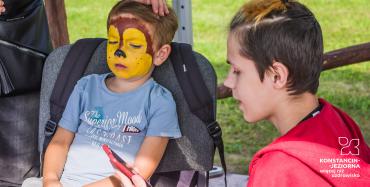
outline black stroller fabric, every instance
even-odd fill
[[[40,90],[43,65],[47,55],[52,50],[45,11],[42,2],[38,1],[30,2],[24,7],[22,3],[16,4],[13,2],[6,6],[7,10],[7,14],[1,15],[0,18],[0,96],[20,94],[26,93],[30,91]],[[20,10],[15,10],[15,8],[19,8]],[[23,9],[26,12],[22,12]]]
[[[39,92],[36,92],[27,94],[3,98],[0,98],[0,175],[0,186],[20,186],[25,178],[32,177],[39,175],[39,153],[37,148],[38,138],[38,128]]]
[[[5,0],[6,11],[0,15],[0,186],[20,186],[25,178],[38,176],[40,167],[39,152],[37,148],[38,142],[38,124],[41,78],[44,61],[48,53],[52,50],[49,38],[49,35],[43,1],[39,0]]]

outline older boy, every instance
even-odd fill
[[[166,60],[171,50],[170,43],[177,29],[177,20],[173,11],[169,8],[169,14],[164,17],[159,17],[151,11],[151,7],[140,3],[128,1],[121,1],[116,4],[109,13],[107,26],[108,30],[107,57],[107,62],[112,73],[100,75],[90,75],[83,78],[78,82],[70,97],[56,133],[48,147],[45,155],[43,179],[44,186],[60,185],[69,186],[121,186],[114,174],[114,169],[101,147],[102,144],[107,144],[129,163],[133,163],[138,172],[143,178],[147,179],[153,174],[163,155],[169,138],[181,138],[176,111],[176,106],[170,92],[155,82],[150,76],[155,66],[159,66]]]
[[[237,101],[246,121],[255,122],[266,119],[273,123],[282,136],[257,153],[252,160],[249,169],[250,176],[248,186],[370,186],[370,169],[370,151],[356,123],[345,113],[328,102],[316,96],[323,59],[323,41],[320,25],[310,10],[299,2],[292,0],[252,0],[244,5],[234,17],[230,25],[227,56],[231,68],[224,85],[232,89],[233,96]]]

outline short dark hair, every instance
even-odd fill
[[[111,21],[114,17],[124,13],[129,13],[133,15],[139,19],[153,26],[154,30],[153,42],[159,47],[165,44],[169,44],[173,39],[176,31],[178,27],[177,19],[176,15],[173,10],[168,6],[169,14],[165,16],[159,16],[153,13],[151,5],[146,5],[138,2],[126,0],[121,0],[114,5],[110,12],[108,16],[107,23],[107,29],[109,29],[109,25]]]
[[[290,95],[297,95],[305,92],[316,93],[319,85],[319,81],[323,60],[323,41],[321,28],[313,13],[305,6],[298,2],[290,0],[280,1],[282,0],[252,0],[244,5],[233,18],[229,26],[230,34],[234,34],[240,45],[240,54],[245,57],[250,59],[254,62],[259,74],[261,81],[263,81],[265,72],[271,67],[273,60],[277,61],[283,64],[287,67],[289,72],[288,81],[288,91]]]

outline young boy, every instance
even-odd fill
[[[164,153],[169,138],[180,138],[181,134],[179,129],[175,103],[170,92],[158,84],[150,77],[155,66],[161,65],[167,58],[171,50],[170,44],[177,29],[177,19],[174,13],[170,8],[168,16],[160,17],[153,13],[151,7],[137,2],[125,1],[120,1],[110,11],[107,24],[108,31],[107,54],[107,63],[112,73],[100,75],[89,75],[79,80],[70,97],[56,132],[46,151],[43,172],[43,186],[61,185],[66,186],[120,186],[120,182],[114,175],[114,169],[102,148],[102,144],[107,144],[128,163],[133,163],[138,172],[144,179],[148,179],[153,173],[158,165]]]
[[[232,89],[233,96],[237,101],[246,121],[255,122],[266,119],[273,123],[281,134],[279,138],[256,154],[250,164],[248,186],[268,187],[275,186],[370,186],[370,150],[355,122],[345,113],[323,99],[318,99],[316,95],[323,59],[323,40],[320,26],[312,12],[302,4],[292,0],[252,0],[244,5],[234,17],[230,25],[230,32],[228,37],[227,58],[231,68],[224,85]]]

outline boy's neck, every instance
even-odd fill
[[[124,79],[116,77],[117,76],[110,77],[105,80],[105,83],[108,89],[113,92],[118,93],[123,93],[131,91],[139,87],[145,83],[145,82],[151,78],[150,73],[149,73],[143,77],[137,79],[131,80]]]
[[[269,119],[279,131],[281,135],[283,135],[296,126],[303,119],[316,108],[320,105],[319,104],[318,98],[314,95],[309,93],[303,93],[303,94],[295,98],[291,98],[281,102],[278,105],[274,115],[270,118]]]

